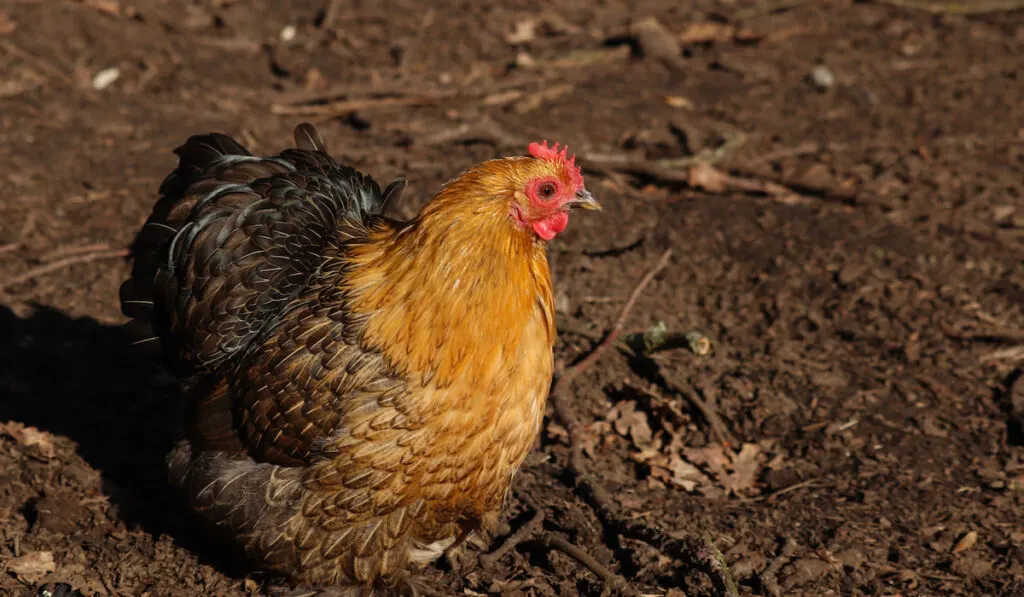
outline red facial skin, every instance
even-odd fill
[[[561,176],[543,176],[531,180],[524,189],[528,202],[527,206],[513,205],[511,214],[517,225],[524,230],[528,224],[537,236],[545,241],[550,241],[558,234],[565,230],[568,222],[568,207],[584,189],[583,178],[579,168],[575,167],[575,156],[569,156],[565,147],[559,152],[557,143],[550,148],[545,140],[542,144],[532,142],[527,149],[533,158],[555,164],[562,169]]]
[[[531,222],[531,226],[536,234],[545,241],[550,241],[558,234],[565,230],[568,223],[568,213],[564,204],[575,196],[576,190],[569,188],[556,177],[543,177],[530,182],[526,188],[526,194],[535,214]]]

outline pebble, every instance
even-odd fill
[[[813,86],[820,91],[826,91],[834,86],[836,81],[835,73],[825,65],[816,65],[810,72],[808,77]]]
[[[108,87],[116,81],[120,76],[120,70],[116,67],[111,67],[99,71],[94,75],[91,82],[94,89],[100,91]]]

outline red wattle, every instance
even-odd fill
[[[538,236],[546,241],[550,241],[558,234],[565,230],[568,222],[568,213],[563,211],[552,215],[545,218],[534,221],[532,225],[534,230]]]

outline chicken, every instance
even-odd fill
[[[408,224],[383,217],[384,203],[402,193],[404,179],[393,181],[383,192],[372,179],[331,159],[317,129],[304,123],[295,130],[296,146],[270,158],[255,157],[228,136],[213,134],[192,137],[176,151],[180,165],[161,185],[161,197],[133,245],[134,269],[120,291],[123,313],[151,330],[166,367],[183,381],[184,437],[168,457],[170,483],[184,492],[192,509],[231,536],[260,567],[288,576],[295,584],[354,595],[410,592],[416,585],[416,570],[474,533],[494,530],[510,484],[538,434],[552,377],[555,333],[552,288],[545,244],[565,229],[572,208],[599,209],[572,158],[557,145],[530,143],[528,156],[485,161],[445,185]]]

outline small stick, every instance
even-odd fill
[[[480,556],[480,563],[485,568],[492,568],[499,562],[501,558],[518,545],[532,536],[542,527],[545,516],[544,510],[538,509],[529,521],[506,539],[500,546],[489,553]]]
[[[315,116],[332,117],[350,112],[404,106],[426,105],[437,102],[454,94],[454,92],[429,95],[421,95],[402,97],[366,98],[336,101],[321,105],[302,105],[272,104],[271,113],[282,115]]]
[[[96,243],[92,244],[73,247],[60,247],[39,257],[39,261],[47,262],[57,258],[62,258],[87,253],[92,253],[111,250],[110,244],[105,243]]]
[[[0,283],[0,292],[4,292],[11,287],[34,279],[40,276],[75,265],[104,259],[119,258],[127,257],[131,252],[127,249],[117,249],[77,255],[54,261],[31,269],[19,275]]]
[[[560,536],[548,533],[541,540],[546,547],[559,551],[575,560],[587,568],[601,579],[606,586],[622,594],[634,597],[639,597],[640,593],[634,588],[622,577],[600,563],[592,556],[577,546],[571,543]]]
[[[711,426],[713,432],[717,437],[718,441],[723,444],[737,445],[735,439],[730,432],[715,410],[704,397],[712,390],[707,386],[699,387],[696,392],[679,392],[692,404],[698,409]]]
[[[572,414],[568,389],[573,379],[599,358],[608,348],[614,344],[638,298],[657,273],[667,266],[672,250],[667,250],[661,257],[655,267],[647,273],[634,290],[624,306],[615,324],[603,342],[585,358],[562,374],[552,389],[550,398],[558,421],[568,432],[570,446],[568,468],[574,479],[574,490],[590,506],[607,530],[631,539],[641,541],[668,555],[687,562],[708,574],[722,590],[726,591],[727,583],[722,574],[708,558],[703,556],[700,549],[681,539],[674,538],[663,530],[639,520],[621,516],[617,513],[612,495],[601,483],[585,470],[581,439],[581,426]]]
[[[984,330],[972,332],[964,331],[958,332],[940,325],[940,329],[944,334],[953,339],[967,341],[991,342],[998,343],[1002,342],[1009,343],[1024,343],[1024,330]]]
[[[656,265],[645,275],[634,289],[619,315],[612,328],[605,338],[593,351],[580,361],[565,371],[559,378],[552,390],[553,395],[561,393],[581,373],[600,358],[610,347],[614,345],[620,334],[639,297],[657,274],[667,266],[672,253],[672,249],[667,249],[662,255]]]
[[[0,47],[12,54],[20,58],[43,71],[47,74],[66,83],[73,84],[72,77],[57,67],[51,64],[45,60],[20,48],[11,42],[4,40],[0,40]]]
[[[1017,10],[1024,8],[1024,0],[973,0],[969,2],[939,2],[924,0],[875,0],[876,2],[905,8],[918,9],[934,14],[944,14],[976,15]]]

